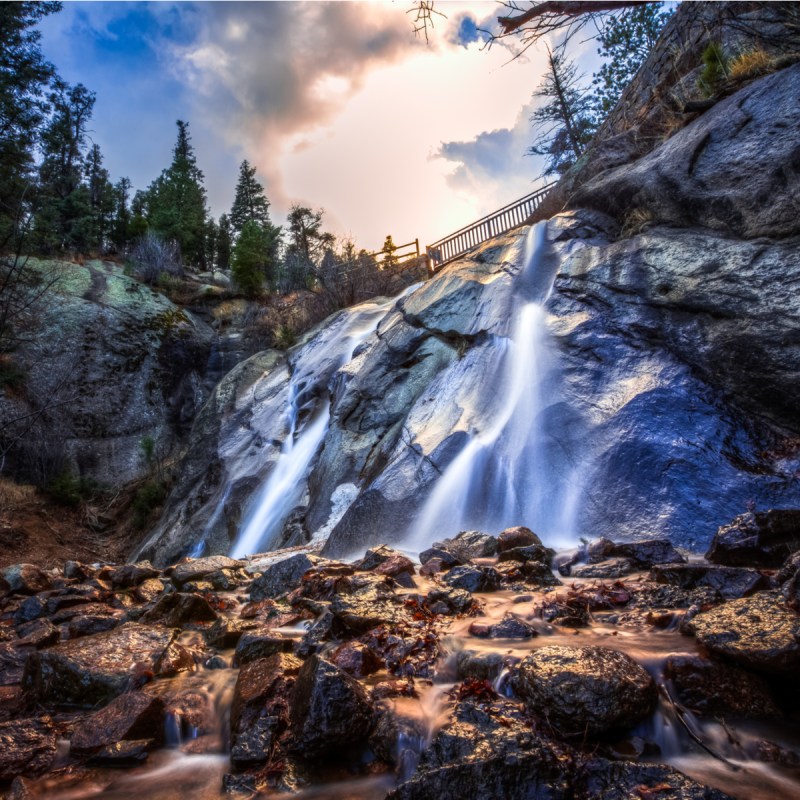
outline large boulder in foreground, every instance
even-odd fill
[[[800,509],[773,509],[762,512],[751,512],[736,517],[731,523],[720,528],[715,535],[705,556],[710,562],[731,566],[779,568],[793,552],[800,551]]]
[[[366,740],[374,723],[372,707],[366,692],[360,683],[342,670],[316,655],[311,655],[297,675],[290,715],[292,736],[297,750],[306,758],[332,755],[351,745],[355,745]]]
[[[105,703],[125,691],[132,683],[146,675],[159,675],[165,670],[171,671],[171,656],[170,649],[176,634],[172,629],[150,627],[132,622],[109,631],[68,641],[31,654],[26,665],[23,683],[38,701],[60,705],[92,706]]]
[[[652,711],[656,700],[656,686],[650,674],[628,656],[620,651],[596,646],[578,648],[557,646],[548,646],[537,649],[520,663],[513,681],[514,689],[534,711],[546,717],[566,734],[597,734],[618,729],[630,728]]]
[[[772,674],[794,675],[800,668],[800,614],[789,608],[777,592],[761,592],[750,597],[734,600],[698,614],[689,621],[688,628],[708,651],[731,660],[744,667]]]

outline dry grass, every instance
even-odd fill
[[[732,59],[729,65],[729,77],[734,80],[742,80],[765,74],[773,70],[774,67],[773,60],[767,52],[759,48],[755,48],[744,52]]]
[[[651,210],[640,208],[634,208],[628,212],[622,222],[619,239],[624,239],[632,237],[640,233],[649,225],[654,222],[654,216]]]
[[[12,510],[31,503],[35,497],[36,493],[36,488],[31,485],[25,485],[19,484],[4,478],[0,478],[0,510]]]

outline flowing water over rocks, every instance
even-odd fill
[[[495,537],[473,530],[434,544],[422,565],[386,545],[369,550],[360,561],[345,563],[291,550],[239,560],[219,556],[185,560],[163,571],[144,563],[119,567],[76,564],[39,574],[17,565],[4,571],[0,606],[1,778],[11,798],[195,798],[258,797],[288,792],[299,798],[400,800],[473,797],[590,799],[631,798],[764,800],[800,794],[800,699],[795,682],[800,617],[785,592],[799,572],[794,553],[779,568],[754,569],[768,588],[737,582],[686,587],[669,569],[715,566],[685,557],[663,539],[629,543],[599,540],[570,553],[554,553],[528,528],[514,527]],[[634,569],[622,579],[565,577],[590,564],[605,570],[611,552],[625,552]],[[76,618],[102,614],[116,621],[112,630],[83,634],[72,627]],[[48,623],[57,640],[42,640],[28,633],[31,623]],[[765,634],[759,613],[773,621]]]

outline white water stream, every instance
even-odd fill
[[[522,523],[545,535],[549,543],[570,541],[578,497],[575,470],[553,453],[545,420],[545,411],[557,401],[559,379],[544,305],[551,291],[555,274],[554,265],[545,259],[546,224],[541,223],[531,228],[526,240],[522,270],[515,280],[510,311],[512,319],[509,338],[498,337],[490,344],[493,375],[475,367],[465,372],[464,378],[472,384],[458,389],[468,400],[465,444],[456,457],[445,467],[411,529],[407,547],[411,550],[422,550],[435,540],[471,528],[494,532]]]
[[[342,323],[332,329],[332,335],[321,342],[302,351],[293,366],[285,412],[285,435],[277,461],[251,506],[231,554],[234,559],[271,549],[272,542],[279,536],[292,509],[302,501],[306,479],[327,432],[330,421],[330,399],[326,385],[320,385],[319,374],[332,375],[351,360],[359,347],[373,335],[380,321],[399,298],[362,304],[344,315]],[[320,369],[323,361],[333,365],[333,371]],[[412,285],[400,297],[417,287]]]

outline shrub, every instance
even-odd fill
[[[288,349],[298,342],[296,334],[287,324],[281,324],[274,332],[274,346],[279,349]]]
[[[729,75],[729,59],[721,44],[717,42],[710,42],[702,53],[703,68],[698,77],[698,86],[706,97],[713,96],[724,79]]]
[[[83,501],[91,498],[96,495],[99,489],[98,485],[95,481],[81,476],[77,476],[68,469],[64,469],[49,481],[46,487],[47,494],[56,502],[67,507],[76,507]]]
[[[141,280],[150,285],[156,285],[164,275],[179,276],[183,274],[180,249],[177,243],[173,240],[165,240],[152,231],[148,231],[135,242],[131,250],[130,258],[133,264],[135,275]]]
[[[133,512],[133,524],[137,529],[141,529],[145,527],[155,509],[159,507],[166,497],[166,489],[163,484],[154,480],[149,480],[140,487],[137,491],[132,504]]]

